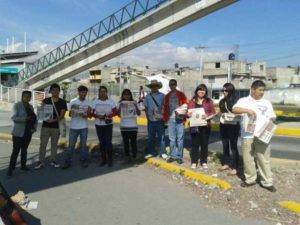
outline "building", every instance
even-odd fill
[[[18,83],[18,74],[20,70],[24,68],[26,63],[28,63],[32,62],[32,58],[37,55],[38,51],[34,51],[30,52],[24,52],[4,53],[0,54],[0,84],[4,85],[9,87],[14,86]]]
[[[293,67],[271,67],[267,68],[267,73],[268,81],[269,79],[272,83],[274,87],[281,88],[289,87],[294,86],[300,86],[300,67],[295,68]]]

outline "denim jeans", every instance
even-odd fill
[[[171,158],[178,159],[182,159],[183,157],[184,136],[184,127],[182,122],[180,123],[176,122],[175,118],[171,118],[168,122],[168,131],[170,143]]]
[[[72,158],[74,150],[77,140],[78,136],[80,136],[80,160],[82,161],[87,160],[88,156],[88,153],[86,145],[87,141],[88,131],[87,127],[83,129],[70,129],[69,134],[69,145],[66,156],[65,161],[67,163],[71,164],[72,162]]]
[[[149,119],[147,127],[148,129],[148,135],[147,152],[148,154],[157,155],[157,151],[155,151],[155,137],[157,136],[159,143],[159,155],[161,155],[165,153],[165,137],[164,122],[162,121],[150,121]]]

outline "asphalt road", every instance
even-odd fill
[[[25,172],[16,169],[13,178],[5,179],[5,173],[12,146],[10,142],[0,142],[0,173],[1,181],[11,195],[21,189],[34,201],[38,201],[38,209],[30,211],[25,215],[29,225],[36,225],[40,224],[47,225],[126,225],[192,225],[196,224],[207,225],[230,225],[234,224],[249,225],[263,225],[274,224],[254,218],[240,218],[227,212],[226,209],[210,208],[208,203],[204,201],[191,189],[165,176],[142,164],[135,166],[123,166],[117,159],[113,168],[100,168],[94,163],[90,164],[88,168],[83,169],[76,163],[68,170],[55,169],[47,167],[41,170]],[[29,150],[29,163],[37,156],[37,147],[33,145]]]

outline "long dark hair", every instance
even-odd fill
[[[231,112],[233,106],[237,101],[237,97],[235,92],[235,88],[233,84],[231,83],[225,83],[223,86],[223,90],[226,90],[228,94],[227,96],[220,100],[219,105],[221,112],[227,112],[227,110],[225,106],[225,101],[227,106],[227,107]]]
[[[124,94],[129,94],[130,96],[130,97],[129,101],[133,101],[133,96],[131,91],[129,90],[131,89],[124,89],[122,93],[120,101],[126,100],[124,98]]]
[[[224,89],[226,90],[228,94],[226,98],[230,99],[235,97],[235,88],[233,84],[231,83],[225,83],[223,86],[223,91]]]
[[[197,86],[194,92],[194,96],[193,99],[196,103],[198,99],[198,94],[196,93],[200,90],[205,91],[204,99],[207,101],[211,98],[208,97],[208,89],[206,85],[205,84],[201,84]]]

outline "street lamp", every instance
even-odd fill
[[[202,83],[203,81],[203,76],[202,72],[203,64],[203,55],[204,49],[207,47],[203,46],[200,45],[196,47],[195,48],[200,55],[200,79]]]

